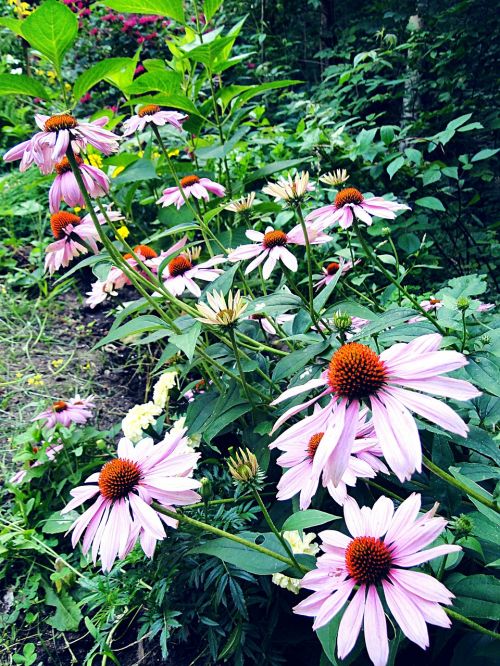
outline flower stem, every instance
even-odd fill
[[[462,324],[463,330],[461,347],[460,351],[463,353],[464,350],[466,345],[467,337],[466,314],[466,311],[462,309]]]
[[[233,328],[229,326],[229,335],[232,345],[239,374],[241,378],[241,382],[246,396],[252,407],[252,410],[255,410],[255,405],[252,399],[244,374],[241,364],[240,354],[236,340]]]
[[[390,273],[376,255],[372,251],[368,245],[361,232],[356,221],[355,220],[353,227],[357,237],[368,259],[377,265],[380,270],[389,281],[397,287],[397,288],[424,317],[433,324],[434,327],[439,331],[441,335],[445,335],[446,332],[438,323],[418,302]]]
[[[451,609],[443,606],[443,609],[449,617],[460,622],[464,624],[475,631],[482,633],[486,635],[495,639],[500,640],[500,633],[491,630],[486,628],[470,619]]]
[[[294,566],[301,571],[301,566],[296,559],[290,545],[275,525],[258,491],[254,488],[253,493],[255,498],[267,523],[271,530],[273,532],[289,555],[290,559],[294,562]]]
[[[425,456],[423,456],[423,464],[434,474],[451,485],[462,491],[465,494],[473,498],[484,505],[500,514],[500,510],[495,503],[495,502],[485,497],[473,489],[468,487],[450,474],[440,468]]]
[[[229,539],[239,544],[273,558],[290,566],[295,566],[292,560],[263,546],[261,546],[248,540],[220,529],[209,524],[189,517],[182,513],[172,511],[153,501],[152,506],[158,512],[197,528],[211,533],[221,537]],[[307,569],[301,565],[300,569],[306,573]]]

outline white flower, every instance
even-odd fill
[[[314,190],[313,184],[309,182],[309,172],[301,172],[296,174],[293,179],[289,174],[287,179],[280,177],[276,183],[268,183],[262,190],[264,193],[274,197],[276,201],[283,200],[289,202],[301,201],[304,197],[306,192]]]
[[[253,206],[255,197],[255,192],[253,192],[248,195],[232,202],[226,206],[225,205],[225,210],[232,211],[230,212],[240,213],[250,209]]]
[[[313,542],[316,537],[315,533],[304,534],[302,539],[298,530],[293,531],[285,531],[283,534],[284,539],[290,544],[293,554],[301,554],[316,555],[319,551],[319,546]],[[300,580],[286,576],[280,573],[277,573],[272,575],[272,582],[279,586],[292,592],[298,595],[300,588]]]
[[[150,425],[156,424],[156,417],[162,412],[162,408],[156,405],[152,401],[141,405],[136,405],[130,409],[122,421],[122,430],[126,438],[135,443],[143,438],[143,431],[147,429]]]
[[[319,180],[324,183],[335,187],[345,182],[350,178],[345,169],[339,169],[327,173],[320,177]]]
[[[168,371],[161,375],[154,387],[153,394],[153,403],[157,406],[163,408],[166,406],[169,396],[169,392],[176,384],[177,375],[178,375],[177,371]]]
[[[201,317],[196,317],[200,322],[216,326],[231,326],[241,316],[247,305],[241,297],[239,289],[234,295],[230,290],[227,302],[222,292],[215,291],[207,294],[208,305],[202,302],[197,304],[197,309]]]

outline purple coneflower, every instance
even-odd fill
[[[58,422],[66,427],[70,427],[71,423],[84,424],[92,417],[92,408],[96,407],[93,401],[95,396],[91,395],[86,398],[82,398],[78,395],[68,401],[59,400],[53,403],[49,408],[32,418],[32,421],[41,420],[45,420],[44,427],[49,428],[54,428]]]
[[[157,126],[163,126],[168,123],[181,132],[183,122],[188,119],[188,115],[174,111],[163,111],[160,106],[153,104],[143,106],[136,115],[134,115],[123,123],[123,135],[127,136],[137,131],[142,131],[147,125],[151,123]]]
[[[71,207],[85,207],[85,201],[76,179],[72,171],[68,159],[65,157],[54,166],[57,173],[49,192],[49,197],[50,213],[58,213],[60,209],[60,203],[63,201]],[[109,190],[109,180],[106,174],[98,168],[84,163],[80,157],[75,156],[83,182],[88,193],[91,198],[97,198],[105,195]]]
[[[180,181],[181,188],[176,186],[166,188],[163,192],[162,196],[156,203],[166,207],[175,204],[178,210],[185,202],[185,198],[193,197],[198,200],[202,199],[209,201],[209,192],[218,197],[225,197],[225,188],[221,185],[209,179],[195,175],[189,175],[184,177]]]

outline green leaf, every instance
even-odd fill
[[[58,511],[51,514],[46,520],[42,528],[42,532],[46,534],[56,534],[66,532],[74,521],[79,515],[74,511],[69,512],[68,514],[62,515]]]
[[[416,200],[415,203],[420,206],[426,208],[437,211],[445,212],[445,208],[442,203],[438,198],[430,196],[426,196],[428,197],[423,197]]]
[[[276,365],[272,377],[273,381],[277,382],[282,379],[298,372],[312,359],[330,346],[329,341],[323,341],[318,343],[308,345],[302,349],[297,350],[280,359]]]
[[[162,92],[168,94],[181,94],[181,84],[182,78],[179,72],[169,71],[154,70],[154,71],[144,73],[139,78],[135,79],[131,85],[126,88],[126,93],[130,95],[139,95],[154,91]]]
[[[225,562],[232,564],[249,573],[260,575],[269,575],[280,572],[286,569],[288,565],[270,556],[261,553],[247,546],[235,542],[227,538],[218,538],[191,549],[189,554],[204,554],[217,557]],[[243,532],[237,535],[282,555],[288,555],[275,535],[271,533],[262,533]]]
[[[214,291],[222,292],[225,297],[231,288],[233,283],[234,277],[239,266],[237,263],[226,270],[223,274],[219,276],[212,282],[208,284],[202,292],[202,296],[203,296]]]
[[[92,349],[97,349],[111,342],[122,339],[129,336],[160,329],[165,327],[165,321],[154,315],[142,315],[124,324],[113,329],[101,340]]]
[[[339,611],[332,620],[322,627],[317,630],[317,636],[320,641],[324,651],[330,662],[335,666],[340,665],[335,655],[339,626],[343,615],[343,611]]]
[[[186,331],[180,334],[171,334],[169,337],[169,342],[177,347],[180,351],[186,355],[189,361],[192,360],[196,346],[197,341],[201,331],[201,323],[197,321],[194,321],[193,325]]]
[[[183,0],[104,0],[103,3],[106,6],[119,12],[164,16],[172,18],[179,22],[183,23],[184,19]]]
[[[253,182],[257,180],[266,178],[268,176],[278,172],[290,169],[297,166],[301,165],[310,160],[306,158],[304,159],[296,159],[274,162],[266,166],[251,173],[245,180],[245,184]]]
[[[269,91],[285,88],[303,83],[301,80],[275,80],[277,81],[272,81],[258,85],[252,86],[246,86],[247,90],[237,95],[237,100],[234,108],[239,108],[244,104],[254,97]]]
[[[48,0],[41,5],[23,21],[22,34],[31,47],[43,54],[54,66],[56,70],[60,72],[63,56],[72,45],[77,35],[78,29],[78,20],[75,14],[66,6],[56,0]]]
[[[276,292],[276,293],[256,299],[250,303],[246,311],[247,315],[258,313],[265,313],[273,317],[288,312],[289,310],[296,309],[300,306],[302,302],[299,297],[288,292]]]
[[[490,458],[495,462],[497,466],[500,466],[500,454],[497,443],[493,440],[485,430],[473,425],[469,425],[469,432],[467,438],[462,439],[462,438],[457,439],[457,443],[463,446]]]
[[[118,185],[128,183],[141,182],[158,178],[154,164],[151,160],[143,158],[142,157],[129,166],[114,179],[114,183]]]
[[[483,574],[476,574],[462,577],[456,582],[452,582],[447,585],[456,597],[453,604],[453,609],[467,617],[489,619],[498,621],[500,614],[500,581],[497,577]]]
[[[487,159],[495,155],[500,149],[496,148],[498,149],[484,149],[475,154],[471,159],[471,162],[476,162],[482,160]]]
[[[204,427],[203,436],[206,442],[208,443],[225,428],[241,416],[251,411],[252,406],[245,397],[241,396],[239,385],[234,381],[228,393],[220,395],[213,409],[211,417]]]
[[[468,365],[463,369],[473,383],[483,390],[500,398],[500,385],[498,380],[500,369],[499,364],[497,359],[491,355],[477,353],[468,357]]]
[[[50,99],[50,95],[41,83],[37,80],[31,77],[24,75],[2,74],[0,76],[0,95],[8,95],[12,94],[19,95],[26,95],[34,97],[38,97],[45,100]]]
[[[447,124],[447,129],[450,130],[455,130],[466,122],[472,117],[472,113],[468,113],[461,116],[451,121]]]
[[[55,615],[45,621],[57,631],[67,632],[65,631],[76,631],[82,618],[82,614],[77,604],[64,588],[58,595],[51,587],[45,586],[45,603],[56,608]]]
[[[380,135],[381,139],[385,145],[389,145],[393,140],[395,135],[393,126],[382,126],[380,129]]]
[[[203,0],[203,12],[205,16],[206,22],[210,21],[222,4],[222,0]]]
[[[403,156],[399,156],[389,164],[386,168],[388,174],[391,180],[397,171],[403,166],[405,162],[405,158]]]
[[[4,26],[13,32],[17,35],[22,36],[22,26],[25,21],[7,17],[0,17],[0,26]]]
[[[301,530],[315,526],[318,526],[335,520],[339,520],[339,517],[319,510],[310,509],[308,510],[300,511],[287,518],[282,527],[282,531]]]
[[[136,65],[135,59],[126,57],[118,57],[106,59],[94,65],[79,75],[74,84],[73,93],[76,100],[80,99],[85,93],[98,83],[103,80],[114,83],[118,74],[122,78],[123,76],[128,77],[132,80]]]
[[[318,312],[320,312],[327,302],[334,290],[342,274],[342,266],[339,267],[335,274],[327,285],[321,289],[320,293],[314,298],[314,309]]]

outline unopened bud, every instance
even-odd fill
[[[101,450],[105,450],[107,448],[105,440],[101,439],[97,439],[99,440],[96,440],[96,447]]]
[[[333,316],[333,324],[338,332],[345,332],[349,331],[352,325],[352,320],[351,316],[347,314],[340,311],[337,311]]]
[[[200,481],[201,485],[200,490],[200,494],[204,502],[208,502],[211,498],[213,494],[212,485],[211,481],[207,477],[203,477]]]
[[[259,466],[256,456],[248,449],[239,448],[229,459],[228,464],[229,471],[236,484],[241,483],[255,488],[259,486],[263,480],[264,476]]]
[[[386,227],[388,226],[382,228],[381,233],[383,236],[387,236],[391,235],[391,231],[390,227]]]
[[[467,514],[462,514],[454,519],[450,525],[451,529],[453,529],[457,537],[468,536],[471,534],[474,528],[474,522]]]
[[[468,298],[464,297],[460,297],[457,301],[457,307],[460,311],[464,312],[465,311],[469,308],[470,304],[470,302]]]

